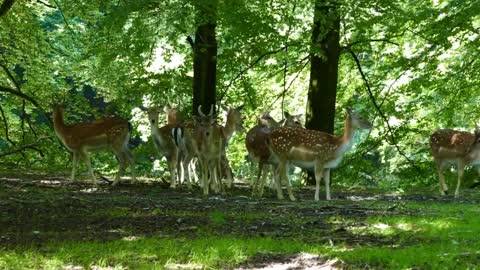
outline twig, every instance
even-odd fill
[[[227,92],[234,83],[244,74],[252,68],[264,58],[267,56],[278,53],[285,49],[285,47],[282,47],[276,50],[266,52],[258,57],[258,58],[251,63],[245,68],[238,73],[229,83],[224,89],[224,90],[220,95],[219,100],[218,98],[218,103],[222,103],[221,102]]]
[[[391,138],[390,144],[394,145],[400,155],[404,157],[410,165],[420,172],[421,172],[421,169],[417,166],[415,165],[413,161],[409,159],[403,151],[396,142],[395,138],[394,133],[386,117],[379,106],[378,105],[372,92],[368,81],[365,74],[364,73],[359,60],[357,56],[350,47],[348,50],[354,59],[356,63],[358,69],[364,82],[368,92],[370,99],[371,99],[374,106],[386,125],[388,130],[390,134],[390,140]]]

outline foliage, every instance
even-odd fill
[[[68,155],[55,138],[47,119],[52,102],[68,101],[69,121],[74,122],[114,113],[131,118],[135,128],[134,136],[146,136],[144,115],[134,109],[147,102],[160,105],[174,103],[180,106],[186,118],[191,111],[192,65],[192,49],[186,40],[186,36],[195,36],[195,2],[186,0],[158,1],[86,1],[58,0],[54,1],[17,1],[0,20],[0,166],[7,168],[15,166],[53,170],[69,168]],[[477,119],[479,74],[478,49],[479,45],[480,3],[441,0],[429,1],[410,1],[363,0],[359,1],[324,1],[338,7],[341,15],[341,44],[343,51],[340,62],[336,127],[337,134],[343,130],[343,107],[351,106],[373,120],[376,127],[366,137],[364,133],[356,139],[359,144],[334,175],[340,183],[376,184],[399,186],[415,184],[431,184],[435,177],[426,139],[433,129],[444,127],[472,130]],[[246,103],[245,114],[247,127],[253,126],[256,116],[263,110],[274,109],[274,116],[280,119],[281,111],[304,112],[309,73],[310,31],[313,18],[313,1],[259,1],[232,0],[218,2],[217,19],[218,61],[217,88],[220,103],[230,105]],[[248,177],[242,134],[235,139],[229,153],[235,173]],[[150,157],[155,155],[150,142],[146,142],[133,151],[144,174],[151,172]],[[115,160],[105,153],[94,158],[103,170],[108,172],[116,169]],[[350,52],[357,56],[368,81],[364,81]],[[379,107],[375,108],[367,92],[367,82]],[[381,117],[377,109],[381,110],[386,119]],[[29,98],[19,98],[19,93]]]

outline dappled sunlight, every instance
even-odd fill
[[[356,201],[370,201],[377,200],[382,196],[378,195],[374,195],[376,196],[347,196],[346,198],[347,200]]]
[[[125,241],[129,241],[129,242],[133,241],[137,241],[142,239],[144,237],[134,236],[125,236],[127,237],[123,237],[122,240]]]
[[[87,188],[79,190],[79,192],[84,193],[94,193],[99,191],[99,188],[95,187],[91,187],[93,188]]]

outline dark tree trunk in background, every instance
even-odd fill
[[[195,6],[197,14],[197,27],[195,35],[194,48],[194,69],[193,92],[193,114],[198,115],[197,107],[202,104],[202,110],[205,114],[209,113],[210,107],[213,103],[214,106],[216,102],[216,70],[217,46],[215,29],[216,25],[216,8],[217,4],[216,0],[198,0]]]
[[[15,1],[16,0],[4,0],[0,6],[0,17],[5,15],[10,9],[13,5]]]
[[[339,37],[340,21],[335,4],[327,0],[317,0],[314,12],[314,22],[312,32],[312,49],[310,77],[310,81],[306,113],[306,121],[305,128],[310,129],[317,130],[333,134],[334,130],[334,124],[339,58],[340,50]],[[315,183],[313,172],[309,172],[307,180],[309,184]]]

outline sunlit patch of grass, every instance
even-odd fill
[[[26,268],[37,269],[61,269],[67,265],[78,265],[86,267],[96,265],[104,267],[109,266],[118,269],[126,268],[133,269],[161,269],[167,263],[174,263],[185,264],[189,263],[200,264],[210,268],[221,268],[228,265],[232,266],[243,262],[258,252],[291,254],[301,252],[318,252],[324,249],[292,240],[280,240],[268,238],[256,238],[252,239],[215,236],[208,236],[196,239],[172,238],[143,238],[136,241],[127,241],[117,240],[104,243],[98,242],[55,243],[49,244],[47,248],[40,250],[0,250],[0,269],[22,269]]]

